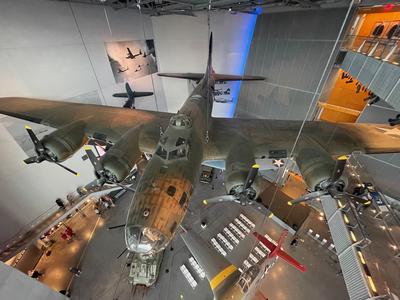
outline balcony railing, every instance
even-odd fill
[[[347,35],[344,41],[341,48],[346,50],[350,50],[385,61],[398,65],[400,64],[400,39],[393,39],[371,37],[361,36]]]

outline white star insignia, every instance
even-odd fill
[[[284,163],[283,159],[273,159],[272,161],[273,165],[279,168],[283,166],[284,164]]]

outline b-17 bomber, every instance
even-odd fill
[[[59,164],[71,156],[90,139],[100,139],[112,145],[101,158],[91,159],[95,169],[96,179],[87,185],[88,189],[106,184],[122,184],[143,153],[153,153],[138,183],[125,225],[125,237],[127,250],[142,255],[154,255],[164,250],[173,238],[187,212],[198,178],[202,161],[225,160],[225,181],[226,195],[208,200],[209,203],[224,201],[247,205],[252,203],[261,192],[260,178],[254,158],[259,157],[282,158],[293,157],[308,187],[319,195],[348,184],[342,174],[345,160],[354,150],[366,153],[387,153],[400,152],[400,136],[394,133],[393,127],[380,124],[329,123],[321,121],[306,121],[224,118],[211,117],[216,82],[265,80],[263,77],[219,74],[214,72],[212,65],[212,37],[211,33],[207,66],[204,73],[158,73],[159,76],[178,78],[196,81],[197,85],[176,114],[161,112],[127,109],[97,105],[14,97],[0,98],[0,113],[28,121],[53,127],[57,130],[39,140],[32,131],[28,131],[34,143],[37,156],[27,159],[26,163],[40,163],[44,161]]]

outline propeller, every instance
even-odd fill
[[[343,191],[344,186],[344,182],[340,179],[346,166],[347,158],[346,156],[340,156],[336,161],[334,169],[331,178],[325,181],[320,184],[319,190],[306,194],[296,199],[289,201],[287,205],[292,205],[297,204],[303,202],[308,202],[314,200],[319,200],[320,197],[326,195],[330,195],[334,198],[346,198],[353,201],[366,205],[370,203],[370,201],[358,196]]]
[[[59,163],[56,156],[46,149],[45,145],[38,138],[30,126],[24,126],[27,131],[30,138],[31,139],[34,146],[34,149],[37,155],[26,159],[24,161],[26,164],[39,163],[46,161],[53,163],[54,163],[69,172],[79,177],[79,173]]]
[[[203,200],[203,204],[205,205],[222,202],[233,202],[238,203],[242,205],[252,204],[253,200],[255,197],[256,193],[252,186],[256,178],[258,171],[260,167],[258,164],[254,164],[251,168],[243,185],[241,190],[235,194],[225,195]]]
[[[84,149],[87,155],[95,170],[95,172],[97,179],[96,179],[85,186],[83,187],[88,191],[93,190],[107,183],[116,185],[126,190],[130,191],[135,192],[135,190],[131,188],[119,183],[113,175],[107,170],[103,167],[100,161],[95,155],[92,150],[90,146],[85,146]]]

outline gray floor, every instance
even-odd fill
[[[188,284],[179,269],[183,263],[188,264],[189,253],[179,236],[174,239],[171,245],[165,252],[158,281],[155,286],[147,289],[139,288],[133,288],[127,281],[128,270],[125,266],[125,255],[116,258],[125,248],[123,232],[123,227],[109,232],[106,227],[124,223],[131,196],[127,193],[119,201],[116,208],[108,211],[105,217],[106,225],[98,229],[88,247],[82,266],[83,274],[72,283],[72,299],[122,300],[127,299],[194,299],[213,299],[208,281],[196,278],[199,285],[193,290]],[[343,279],[338,273],[337,265],[330,257],[328,251],[306,235],[304,235],[301,242],[297,248],[289,247],[290,237],[284,247],[286,251],[307,266],[308,272],[301,273],[292,267],[279,260],[267,275],[261,285],[261,291],[269,300],[282,299],[348,299]],[[242,209],[239,205],[219,204],[213,207],[202,208],[201,201],[206,198],[224,193],[224,188],[221,181],[216,181],[213,190],[212,185],[199,184],[196,188],[189,212],[183,223],[184,228],[200,231],[199,223],[201,219],[208,219],[208,225],[207,230],[200,233],[206,242],[237,216]],[[255,210],[247,214],[257,225],[256,229],[262,233],[267,232],[274,239],[278,238],[282,228],[270,219],[263,223],[264,216]],[[239,265],[248,255],[248,249],[254,242],[253,238],[247,237],[226,257],[234,263]]]

